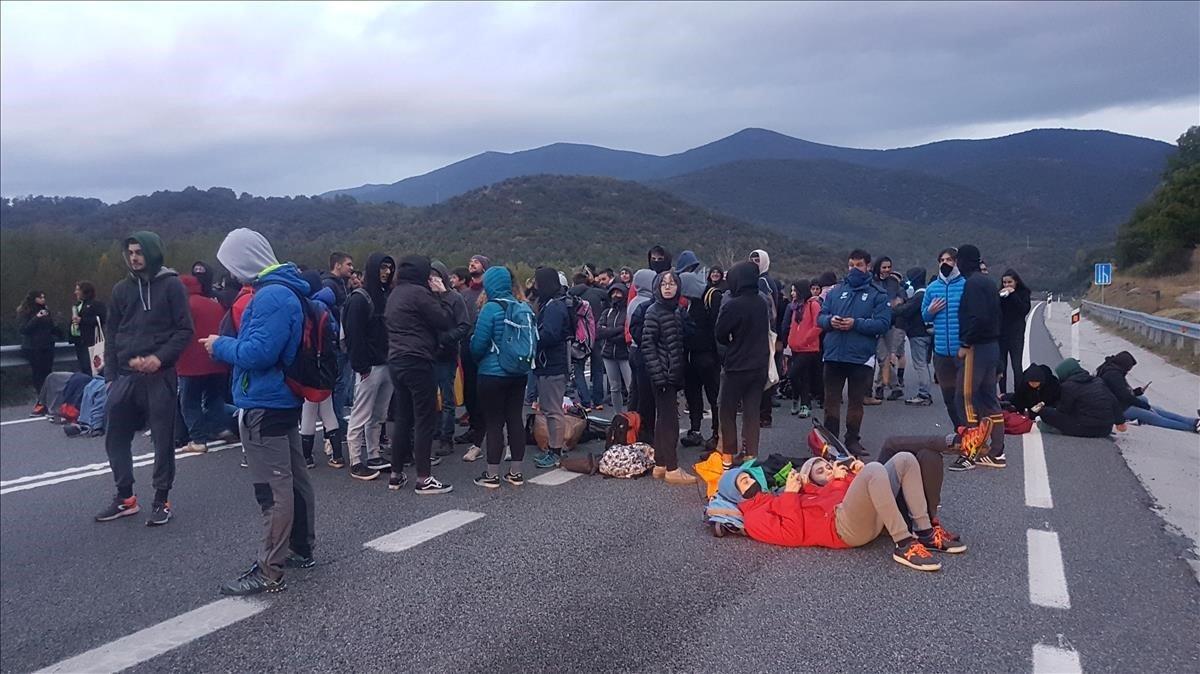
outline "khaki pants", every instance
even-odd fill
[[[836,508],[835,525],[839,538],[852,548],[865,545],[877,537],[882,529],[886,529],[895,543],[912,536],[896,502],[896,493],[893,489],[893,475],[907,504],[916,529],[925,530],[931,527],[918,461],[912,454],[897,454],[886,465],[874,462],[866,465],[851,484],[842,503]]]

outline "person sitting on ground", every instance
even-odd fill
[[[1023,373],[1019,382],[1014,386],[1014,390],[1007,402],[1016,411],[1032,418],[1036,416],[1031,410],[1040,404],[1052,407],[1056,406],[1061,396],[1061,387],[1059,381],[1052,371],[1048,366],[1039,364],[1031,364]]]
[[[1124,409],[1102,380],[1087,373],[1076,358],[1068,358],[1055,367],[1055,374],[1060,381],[1061,395],[1057,405],[1035,406],[1030,410],[1040,418],[1039,428],[1047,432],[1058,432],[1065,435],[1077,437],[1100,438],[1107,437],[1112,431],[1115,424],[1119,431],[1125,431]]]
[[[922,485],[935,541],[954,543],[966,548],[958,535],[950,533],[942,525],[938,516],[944,472],[943,456],[947,454],[957,454],[961,452],[962,437],[957,434],[943,435],[913,436],[889,436],[883,443],[877,461],[885,465],[895,456],[907,453],[915,457],[920,467]],[[901,513],[907,521],[912,522],[912,512],[902,494],[896,496]],[[990,436],[986,435],[978,439],[984,442],[990,441]],[[975,429],[964,429],[964,433],[971,433]]]
[[[1150,384],[1132,389],[1127,380],[1127,375],[1137,362],[1133,355],[1126,351],[1122,351],[1116,354],[1106,357],[1104,363],[1097,368],[1096,374],[1107,386],[1124,410],[1123,418],[1140,424],[1196,433],[1200,433],[1200,418],[1183,416],[1152,405],[1144,394]]]

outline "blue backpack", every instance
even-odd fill
[[[107,383],[103,377],[95,377],[84,387],[80,409],[78,424],[90,435],[99,435],[105,431],[105,411],[108,389]]]
[[[527,375],[532,369],[537,350],[538,338],[534,313],[527,304],[513,300],[492,300],[504,309],[504,326],[499,339],[493,341],[491,350],[498,355],[500,367],[507,373],[514,376]]]

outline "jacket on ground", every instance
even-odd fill
[[[862,365],[873,364],[878,338],[891,327],[892,315],[886,294],[873,283],[869,274],[852,268],[841,284],[833,287],[825,299],[818,317],[818,324],[824,332],[824,360]],[[846,331],[834,329],[830,320],[835,316],[855,319],[853,327]]]

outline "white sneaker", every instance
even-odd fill
[[[484,456],[484,450],[477,445],[471,445],[463,457],[462,460],[466,462],[473,462],[478,460]]]

